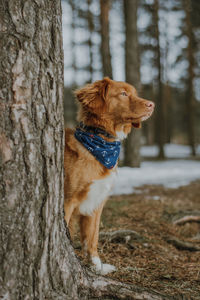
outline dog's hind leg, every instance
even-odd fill
[[[102,263],[100,258],[99,257],[97,248],[98,244],[99,232],[100,219],[103,207],[105,202],[103,202],[100,207],[96,210],[95,210],[91,216],[87,216],[81,215],[80,218],[80,224],[81,240],[83,247],[84,252],[88,254],[91,261],[94,266],[96,272],[100,273],[103,275],[107,274],[116,270],[116,268],[112,265],[108,264],[104,264]]]

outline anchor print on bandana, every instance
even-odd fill
[[[102,156],[105,157],[107,153],[107,151],[102,151]]]
[[[108,142],[98,135],[96,134],[92,134],[79,128],[77,128],[74,134],[75,138],[95,157],[98,161],[106,167],[106,168],[111,169],[115,166],[118,160],[120,152],[120,148],[121,144],[119,141],[109,142]]]

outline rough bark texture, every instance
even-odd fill
[[[140,88],[140,73],[138,45],[137,24],[137,16],[138,0],[125,0],[124,3],[125,25],[126,30],[125,53],[125,61],[126,81],[131,84],[135,86],[138,91]],[[131,167],[140,167],[140,147],[141,131],[137,129],[135,131],[134,128],[128,137],[125,142],[125,155],[124,164]]]
[[[0,149],[1,163],[0,182],[1,240],[0,295],[5,299],[54,299],[53,292],[59,287],[60,293],[72,294],[72,286],[76,278],[73,268],[68,267],[74,255],[71,247],[70,257],[65,249],[70,249],[70,243],[66,236],[63,220],[63,68],[63,59],[61,25],[61,6],[60,1],[24,0],[1,0],[1,19],[0,86],[0,136],[1,144]]]
[[[0,276],[0,298],[6,300],[37,300],[92,299],[96,298],[103,299],[163,299],[167,298],[156,293],[143,290],[94,275],[83,269],[73,250],[65,225],[63,215],[63,79],[63,57],[61,27],[61,8],[60,1],[26,0],[0,0],[0,27],[1,41],[0,64],[0,168],[0,205],[1,219]]]
[[[109,16],[110,4],[110,0],[100,0],[100,11],[101,31],[101,53],[102,61],[103,75],[112,78],[112,70],[111,59],[109,39]]]

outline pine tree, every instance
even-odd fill
[[[100,0],[100,14],[101,34],[101,49],[102,65],[103,75],[111,78],[113,77],[112,72],[111,56],[110,49],[110,42],[109,23],[109,19],[110,3],[111,5],[110,0]]]
[[[131,84],[135,86],[139,92],[140,86],[140,80],[139,57],[138,39],[137,32],[137,18],[138,0],[125,0],[124,3],[125,27],[125,65],[126,81]],[[125,153],[124,164],[131,167],[140,167],[140,146],[141,130],[137,129],[131,132],[125,142]]]

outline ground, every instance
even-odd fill
[[[128,241],[118,238],[111,242],[99,242],[99,252],[101,257],[104,262],[112,264],[117,267],[117,271],[109,275],[109,277],[128,283],[136,284],[136,285],[158,291],[164,294],[174,296],[180,299],[178,295],[184,295],[186,299],[200,299],[200,251],[179,250],[167,241],[170,238],[174,237],[184,242],[191,242],[192,244],[200,247],[200,223],[195,222],[182,225],[173,225],[174,221],[186,215],[200,215],[200,180],[192,182],[188,185],[174,189],[166,188],[162,186],[148,185],[136,188],[134,194],[129,195],[111,196],[105,207],[103,213],[100,231],[107,232],[116,230],[127,229],[136,231],[139,235],[134,237]],[[87,265],[87,261],[83,259],[80,249],[76,252],[81,258],[82,262]]]

